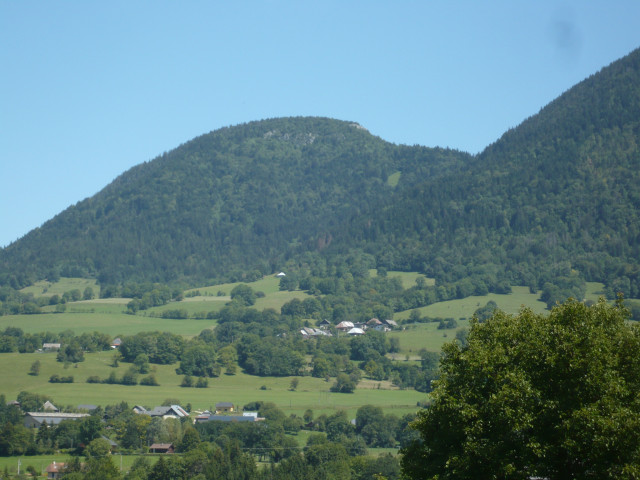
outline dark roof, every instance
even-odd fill
[[[233,407],[234,405],[232,403],[228,402],[218,402],[220,403],[216,403],[216,407]]]
[[[64,420],[74,420],[90,416],[86,413],[65,413],[43,412],[29,412],[25,414],[25,417],[30,417],[36,422],[40,424],[45,422],[49,425],[58,424]]]
[[[188,413],[184,409],[178,405],[172,405],[170,406],[157,406],[152,410],[147,412],[147,414],[153,417],[157,416],[174,415],[180,417],[187,417]]]
[[[211,415],[208,417],[208,421],[236,422],[255,422],[257,417],[252,416],[230,415]]]

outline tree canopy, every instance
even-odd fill
[[[441,363],[441,377],[436,383],[431,407],[419,413],[413,425],[422,437],[404,449],[403,468],[408,478],[433,479],[496,478],[514,479],[541,478],[556,479],[579,478],[637,478],[640,474],[640,401],[637,394],[640,386],[640,329],[625,323],[628,313],[620,301],[614,306],[602,300],[591,307],[570,299],[566,304],[557,306],[547,315],[538,315],[526,309],[514,316],[498,312],[484,323],[473,322],[465,347],[452,343],[446,345]]]

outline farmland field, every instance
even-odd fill
[[[295,392],[288,391],[292,377],[258,377],[240,373],[231,376],[225,375],[210,379],[208,388],[183,388],[179,386],[183,377],[174,373],[178,365],[151,365],[160,386],[132,386],[84,383],[89,376],[96,375],[101,379],[106,378],[114,369],[119,377],[129,368],[130,364],[122,362],[118,368],[111,367],[113,352],[86,353],[84,361],[65,369],[63,364],[56,361],[56,353],[36,353],[30,354],[8,353],[0,354],[0,391],[9,399],[15,399],[20,391],[36,392],[51,396],[59,406],[85,404],[107,405],[126,401],[132,406],[138,404],[149,406],[160,405],[166,398],[178,398],[185,406],[188,402],[197,410],[210,409],[216,402],[228,401],[241,406],[252,401],[261,400],[273,402],[286,413],[295,413],[301,416],[309,407],[317,414],[343,408],[352,416],[363,403],[378,405],[390,413],[402,414],[415,411],[417,402],[425,399],[426,395],[417,391],[392,389],[389,383],[363,380],[353,394],[331,393],[329,389],[333,382],[307,376],[298,377],[299,384]],[[49,383],[48,378],[54,374],[74,377],[74,384]],[[28,375],[31,363],[40,359],[41,369],[39,377]]]

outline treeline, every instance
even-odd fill
[[[26,333],[19,327],[6,327],[0,334],[0,353],[18,352],[23,353],[32,353],[42,348],[45,343],[54,344],[59,343],[63,347],[58,352],[58,361],[82,362],[82,352],[95,352],[111,349],[112,337],[102,332],[86,332],[77,336],[71,329],[58,333],[49,332],[39,333]]]

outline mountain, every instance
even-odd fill
[[[295,254],[328,246],[350,218],[366,212],[394,190],[387,180],[403,168],[410,171],[403,184],[418,175],[441,175],[461,165],[468,155],[448,150],[398,147],[373,136],[358,124],[322,118],[286,118],[261,121],[219,130],[199,137],[158,158],[130,169],[97,194],[71,207],[4,250],[0,268],[6,277],[16,276],[19,285],[47,275],[97,276],[103,284],[129,280],[168,282],[225,278],[233,271],[270,273]]]
[[[640,296],[638,260],[640,255],[640,51],[637,50],[575,86],[520,125],[505,134],[445,181],[426,181],[411,188],[379,215],[376,228],[385,235],[392,231],[408,232],[403,241],[412,244],[413,257],[405,255],[413,269],[424,263],[422,270],[436,277],[450,280],[472,274],[478,269],[505,268],[512,283],[542,287],[546,280],[578,274],[588,280],[604,282],[627,295]],[[421,249],[422,244],[439,246],[435,249]]]
[[[640,297],[640,151],[640,49],[582,81],[474,157],[459,151],[389,144],[355,123],[321,118],[286,118],[261,121],[218,130],[197,138],[156,159],[130,169],[96,195],[74,205],[0,252],[0,283],[20,286],[49,275],[97,276],[103,284],[129,281],[194,282],[262,275],[321,256],[326,259],[353,254],[364,255],[372,266],[423,272],[445,283],[468,278],[493,290],[502,281],[539,288],[585,280],[600,281],[628,296]]]

